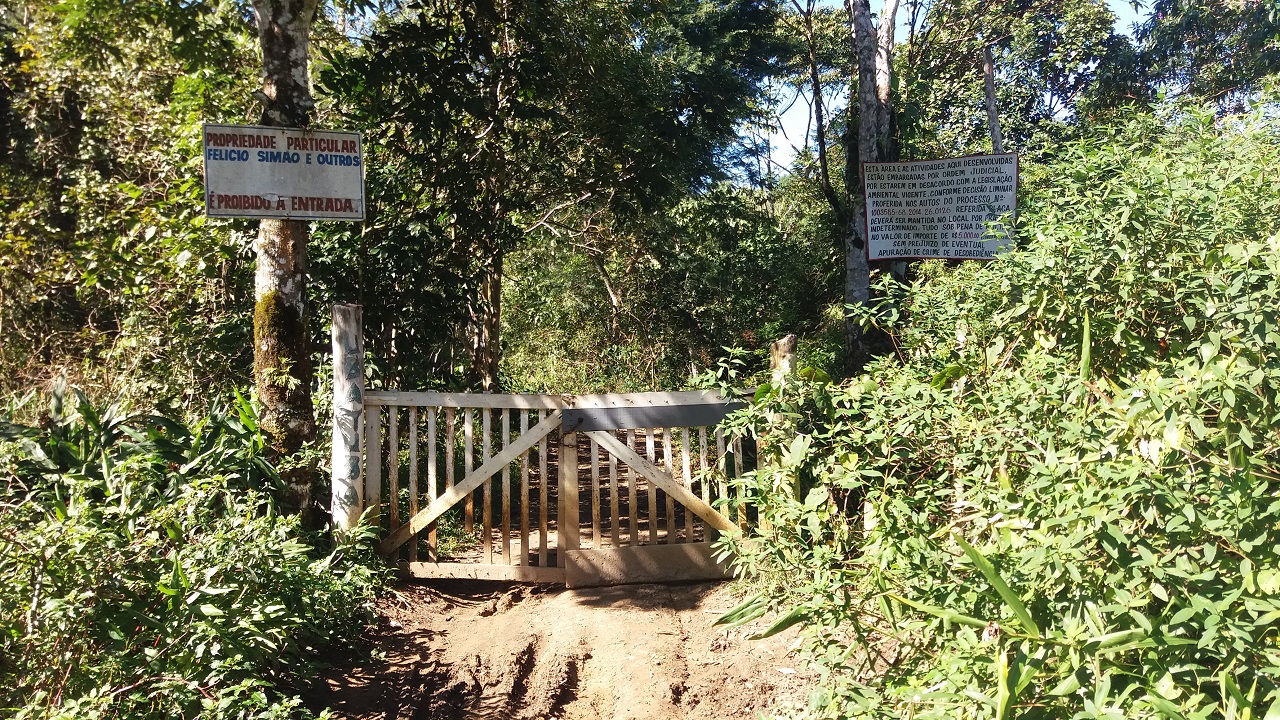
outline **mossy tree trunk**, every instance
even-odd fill
[[[261,423],[275,460],[280,464],[287,491],[283,500],[284,511],[302,514],[307,523],[311,518],[311,490],[315,462],[301,453],[316,437],[314,411],[310,394],[314,378],[306,320],[306,280],[308,225],[303,221],[265,219],[261,221],[256,253],[254,336],[255,382],[262,409]],[[263,104],[262,125],[282,127],[307,127],[313,106],[309,82],[309,30],[317,8],[317,0],[253,0],[263,61],[263,88],[258,98]]]

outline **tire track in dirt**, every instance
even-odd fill
[[[573,590],[548,587],[457,581],[398,586],[396,594],[380,603],[381,622],[368,636],[385,660],[340,662],[325,670],[303,697],[314,710],[331,707],[336,717],[357,720],[519,720],[558,718],[565,720],[711,720],[748,718],[782,705],[804,705],[816,676],[797,666],[795,630],[762,641],[749,640],[768,620],[734,630],[712,627],[713,620],[738,602],[728,584],[645,585]]]

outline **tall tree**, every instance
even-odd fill
[[[849,95],[850,101],[844,134],[842,138],[844,167],[843,193],[839,192],[832,176],[833,167],[824,106],[829,96],[820,59],[822,39],[818,29],[819,10],[815,2],[792,2],[802,20],[806,71],[814,112],[818,184],[844,236],[844,370],[849,376],[859,371],[871,356],[871,349],[856,312],[857,307],[866,305],[870,299],[870,265],[867,254],[865,205],[861,192],[861,163],[896,159],[893,140],[892,72],[894,37],[898,0],[885,0],[880,13],[878,26],[873,20],[869,0],[847,0],[845,22]]]
[[[1104,0],[906,0],[907,32],[898,63],[899,79],[896,97],[900,113],[895,135],[903,152],[916,158],[985,152],[990,150],[982,65],[985,48],[992,52],[1002,133],[1006,148],[1026,153],[1049,149],[1073,132],[1083,118],[1104,123],[1107,109],[1145,98],[1132,81],[1136,54],[1128,37],[1114,33],[1114,17]]]
[[[418,357],[440,356],[436,333],[403,327],[416,305],[436,304],[441,294],[470,309],[462,340],[468,350],[471,385],[491,390],[499,385],[501,288],[506,254],[535,233],[580,237],[602,216],[634,219],[670,206],[694,188],[706,188],[718,175],[724,155],[771,65],[774,0],[671,0],[600,3],[583,0],[458,2],[453,0],[420,0],[394,22],[385,23],[360,52],[336,59],[322,79],[366,133],[373,151],[396,159],[394,176],[379,172],[371,192],[377,219],[364,239],[398,258],[397,244],[409,242],[435,248],[396,270],[413,276],[395,290],[405,302],[382,317],[365,318],[391,330],[397,350]],[[459,263],[445,276],[462,280],[436,286],[421,270],[427,262],[438,268],[438,257]],[[450,312],[427,322],[458,322]],[[398,340],[421,343],[411,351]]]
[[[898,0],[885,0],[880,14],[878,27],[873,23],[869,0],[848,0],[851,17],[851,40],[857,59],[856,83],[858,103],[856,147],[852,133],[846,133],[845,146],[847,155],[846,172],[849,179],[846,183],[851,211],[847,215],[850,226],[846,232],[845,329],[846,370],[851,374],[860,370],[871,355],[862,327],[847,308],[866,304],[870,298],[870,272],[866,241],[866,208],[862,192],[862,163],[893,159],[891,129],[894,121],[891,100],[892,61]]]
[[[254,333],[254,375],[262,411],[261,425],[277,458],[295,458],[285,462],[281,473],[286,482],[285,509],[309,517],[313,463],[295,457],[315,436],[315,418],[310,394],[313,377],[306,308],[308,223],[303,220],[262,219],[255,248],[256,254]],[[297,128],[309,126],[314,104],[310,89],[309,62],[310,29],[317,9],[317,0],[254,0],[253,5],[262,57],[263,79],[259,101],[263,103],[262,125]]]
[[[16,391],[44,384],[62,372],[96,398],[124,398],[136,407],[180,408],[206,405],[209,398],[244,383],[252,350],[247,330],[252,278],[230,224],[204,222],[198,168],[201,122],[239,122],[256,78],[252,34],[241,12],[230,4],[191,3],[27,0],[0,4],[0,173],[0,243],[0,388]]]
[[[1161,85],[1172,93],[1217,103],[1223,110],[1236,111],[1259,89],[1262,78],[1280,71],[1280,6],[1273,0],[1155,0],[1151,5],[1147,19],[1137,27],[1144,70],[1151,81]]]

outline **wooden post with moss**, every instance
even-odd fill
[[[364,347],[362,327],[362,310],[360,305],[338,304],[333,307],[332,320],[333,382],[332,473],[331,515],[334,529],[338,531],[349,531],[356,526],[364,508],[362,465],[363,394],[364,374],[363,363]]]

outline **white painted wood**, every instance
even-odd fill
[[[380,544],[379,551],[384,555],[388,555],[410,538],[415,535],[441,516],[451,507],[489,479],[496,472],[558,427],[560,416],[558,411],[553,411],[548,417],[511,445],[467,475],[465,479],[446,492],[392,533]]]
[[[371,507],[377,508],[373,518],[374,524],[380,526],[382,522],[383,508],[381,493],[382,462],[381,455],[381,406],[365,406],[365,492],[364,503],[366,508]]]
[[[676,527],[676,505],[675,500],[668,492],[665,499],[665,514],[664,527],[666,535],[665,542],[669,544],[678,541]],[[663,448],[664,468],[668,476],[675,478],[673,443],[673,437],[670,428],[663,428]]]
[[[511,501],[510,464],[503,467],[499,474],[501,482],[500,488],[501,512],[501,531],[502,535],[499,547],[499,554],[503,564],[512,564],[510,548],[511,526]],[[502,447],[507,447],[510,443],[510,424],[509,409],[504,408],[501,413],[502,439]]]
[[[690,428],[681,428],[681,463],[683,484],[689,491],[693,493],[692,468],[690,434]],[[684,542],[694,542],[694,514],[686,508],[684,514]]]
[[[717,562],[711,544],[706,542],[682,544],[674,546],[650,546],[568,551],[565,572],[565,583],[568,588],[573,588],[661,582],[679,582],[732,579],[733,574],[728,561]]]
[[[665,491],[671,494],[688,509],[692,510],[709,525],[725,532],[739,532],[738,527],[733,522],[686,489],[671,477],[665,474],[655,465],[628,448],[606,431],[592,431],[589,435],[594,438],[608,451],[617,456],[619,460],[631,466]]]
[[[530,473],[529,452],[527,451],[521,454],[520,479],[520,499],[519,503],[520,521],[520,535],[518,543],[518,549],[519,555],[515,564],[520,565],[528,565],[530,522]],[[529,431],[529,413],[525,410],[519,410],[519,426],[520,436],[524,436]]]
[[[565,406],[566,402],[559,395],[526,395],[504,394],[454,393],[407,391],[367,391],[365,395],[367,404],[377,405],[426,406],[451,408],[522,409],[557,409]]]
[[[605,408],[673,406],[704,404],[721,404],[736,398],[726,399],[716,391],[706,390],[692,391],[625,393],[572,395],[562,395],[567,407],[584,408]]]
[[[728,497],[727,492],[727,479],[730,469],[728,462],[726,448],[726,442],[724,432],[718,428],[715,430],[716,458],[716,466],[719,471],[716,476],[717,478],[717,488],[718,492],[717,497],[723,499]]]
[[[364,507],[364,479],[362,469],[361,417],[364,410],[363,396],[364,374],[363,360],[364,350],[362,327],[362,310],[360,305],[334,304],[331,332],[333,356],[333,410],[331,472],[331,512],[335,529],[348,532],[356,527]]]
[[[629,478],[628,483],[628,513],[629,521],[627,546],[634,546],[639,544],[638,529],[638,473],[635,469],[628,466]],[[625,435],[626,447],[635,448],[636,438],[635,431],[628,429]],[[612,452],[610,456],[617,457]]]
[[[619,546],[620,504],[618,494],[619,489],[617,459],[612,454],[606,453],[608,460],[608,466],[610,489],[609,511],[610,515],[610,530],[611,544],[614,548]]]
[[[562,433],[558,457],[559,475],[559,498],[557,520],[557,567],[564,567],[567,550],[580,549],[579,506],[578,467],[578,433]]]
[[[482,524],[483,559],[484,564],[491,564],[493,559],[492,515],[493,509],[492,495],[493,485],[492,481],[483,483],[482,496]],[[482,459],[486,462],[492,457],[491,413],[487,410],[481,410],[482,420]]]
[[[365,394],[365,403],[374,405],[427,406],[460,408],[517,409],[558,409],[566,407],[595,408],[671,406],[702,404],[718,404],[738,399],[724,397],[715,391],[697,391],[589,394],[582,395],[446,393],[442,392],[369,390]]]
[[[707,428],[701,427],[699,431],[698,441],[700,478],[699,483],[701,487],[701,497],[705,502],[710,503],[712,499],[710,492],[710,477],[708,465],[708,439]]]
[[[658,498],[658,486],[650,481],[648,488],[648,523],[647,544],[657,544],[659,540],[658,531],[658,521],[661,513]],[[645,445],[646,455],[650,463],[656,463],[654,429],[645,429]]]
[[[427,410],[427,426],[428,444],[427,467],[428,478],[427,497],[428,501],[434,500],[439,492],[437,464],[437,408],[432,407]],[[438,560],[438,536],[437,525],[434,523],[428,527],[428,543],[429,559],[433,561]],[[411,516],[417,513],[418,509],[417,497],[415,499],[411,512]]]
[[[389,465],[388,484],[388,500],[390,529],[394,530],[400,525],[399,498],[399,439],[398,406],[388,406],[388,461]]]
[[[409,516],[416,514],[418,510],[419,489],[418,484],[418,407],[409,407],[408,412],[409,446],[409,462],[408,477],[409,493],[408,508]],[[418,544],[416,540],[408,544],[408,558],[410,562],[418,561]]]
[[[546,567],[549,562],[548,548],[549,540],[549,489],[550,481],[548,477],[548,456],[549,444],[545,435],[538,441],[539,455],[539,566]],[[545,422],[547,418],[545,411],[539,411],[540,423]]]
[[[599,446],[593,439],[589,439],[591,479],[591,498],[592,502],[591,513],[591,543],[593,548],[601,548],[600,487]]]
[[[421,562],[417,563],[400,563],[401,573],[409,577],[425,579],[467,579],[520,582],[564,584],[565,571],[561,568],[554,568],[523,566],[464,563],[440,563]]]
[[[734,470],[734,479],[740,479],[744,471],[744,466],[742,454],[742,438],[735,438],[733,442]],[[747,509],[745,504],[742,500],[742,489],[739,487],[737,495],[737,518],[739,526],[745,529],[747,525]]]
[[[464,476],[470,476],[474,466],[474,420],[472,408],[465,408],[463,419],[464,441]],[[468,496],[465,501],[464,514],[464,531],[470,533],[474,528],[474,497]]]

